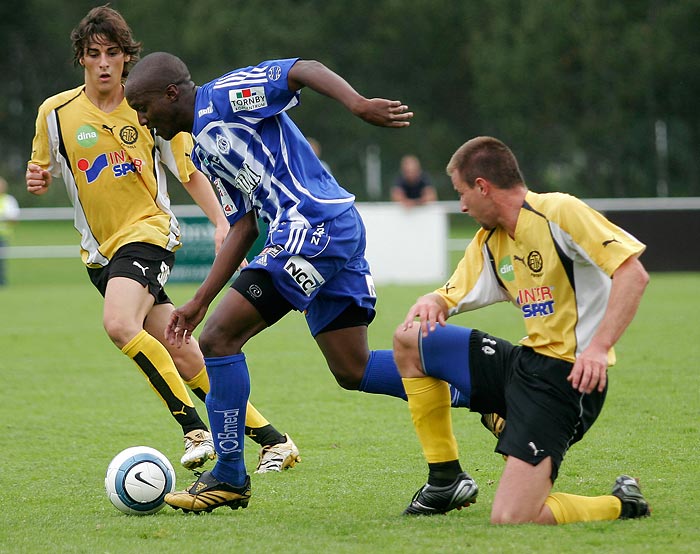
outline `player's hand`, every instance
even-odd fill
[[[25,176],[27,191],[36,195],[41,195],[47,192],[52,179],[52,177],[48,170],[42,168],[36,164],[28,164],[27,170]]]
[[[403,330],[405,331],[413,326],[417,319],[420,324],[422,334],[424,338],[431,332],[435,330],[437,325],[446,326],[446,312],[443,306],[437,302],[429,295],[420,298],[409,310],[403,324]]]
[[[175,309],[171,316],[168,324],[165,330],[165,336],[169,343],[180,348],[183,343],[189,344],[193,332],[196,327],[203,319],[206,314],[207,306],[203,306],[193,300],[191,300],[179,308]]]
[[[367,99],[365,98],[353,108],[353,113],[365,121],[376,126],[391,127],[406,127],[410,125],[410,119],[414,116],[413,112],[409,111],[407,106],[396,100],[390,100],[379,98]]]
[[[577,358],[567,380],[571,383],[572,387],[582,393],[588,394],[595,390],[599,392],[603,392],[607,383],[608,354],[607,349],[600,348],[590,345]]]

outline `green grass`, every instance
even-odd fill
[[[637,317],[618,347],[619,364],[610,370],[611,385],[605,411],[584,440],[572,448],[563,465],[554,490],[591,495],[606,494],[620,472],[640,477],[654,514],[647,520],[578,524],[549,528],[535,526],[495,527],[488,524],[490,506],[504,461],[493,452],[493,439],[467,410],[453,412],[463,465],[479,482],[481,491],[477,505],[443,517],[408,519],[399,515],[426,476],[425,465],[404,401],[340,390],[329,373],[299,314],[292,314],[254,340],[246,348],[252,379],[252,401],[280,430],[290,432],[302,451],[302,464],[281,474],[252,475],[253,497],[247,510],[220,509],[200,517],[166,509],[150,517],[128,517],[114,509],[104,494],[103,479],[108,462],[121,449],[142,443],[159,449],[173,461],[181,488],[193,479],[178,463],[182,450],[180,432],[135,366],[113,347],[101,327],[101,302],[78,259],[62,260],[10,260],[10,286],[0,289],[0,371],[4,387],[2,406],[3,463],[0,467],[0,553],[188,553],[283,551],[305,553],[442,552],[507,553],[543,552],[696,552],[700,541],[700,516],[694,506],[700,495],[700,466],[697,453],[700,428],[700,348],[698,274],[655,274]],[[430,287],[383,287],[379,287],[379,315],[369,330],[372,348],[388,348],[394,328],[416,296]],[[517,341],[523,331],[515,309],[505,304],[458,317],[453,321]],[[195,289],[193,285],[172,285],[168,291],[177,304],[186,301]],[[247,441],[247,466],[254,468],[257,448]]]

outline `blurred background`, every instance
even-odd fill
[[[341,183],[361,200],[386,200],[402,154],[415,153],[433,178],[440,200],[455,200],[444,168],[452,152],[471,136],[490,134],[508,143],[520,160],[528,185],[535,191],[562,190],[587,198],[700,196],[700,116],[696,106],[700,92],[700,3],[696,0],[482,0],[478,2],[447,0],[268,0],[262,3],[233,0],[115,0],[109,5],[121,11],[144,46],[143,54],[164,49],[185,59],[199,84],[232,69],[279,57],[316,58],[338,72],[364,95],[400,99],[416,113],[411,128],[402,130],[372,128],[351,115],[335,102],[307,90],[291,115],[306,135],[316,138],[322,146],[321,155]],[[28,0],[18,3],[1,3],[0,34],[2,45],[0,97],[0,170],[22,207],[69,205],[61,186],[42,199],[24,191],[24,168],[30,153],[37,107],[48,96],[83,83],[82,71],[73,67],[69,33],[89,9],[105,2]],[[174,203],[190,202],[181,187],[170,187]]]

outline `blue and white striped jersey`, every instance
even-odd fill
[[[266,61],[258,65],[235,70],[198,88],[196,98],[193,131],[195,142],[192,158],[196,166],[215,182],[228,220],[232,224],[254,208],[273,232],[282,222],[289,222],[292,227],[309,228],[340,215],[353,205],[354,196],[340,186],[332,175],[325,170],[303,135],[286,112],[300,103],[300,92],[289,91],[287,77],[290,70],[298,58]]]

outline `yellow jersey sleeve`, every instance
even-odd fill
[[[549,196],[557,201],[551,203],[552,207],[548,209],[548,217],[565,233],[564,237],[570,245],[576,245],[576,249],[582,256],[589,257],[592,262],[609,276],[612,276],[619,266],[630,257],[640,255],[645,250],[646,246],[629,233],[617,226],[578,198],[566,194],[558,193]]]
[[[162,161],[172,173],[181,183],[185,183],[189,181],[191,176],[196,170],[190,156],[193,148],[193,140],[190,133],[182,132],[173,137],[170,141],[165,141],[157,137],[158,146],[161,151]]]
[[[434,292],[442,297],[448,308],[448,315],[451,316],[462,312],[474,310],[485,306],[510,299],[506,291],[502,288],[493,268],[486,245],[487,231],[481,228],[465,250],[465,254],[458,264],[454,272],[445,285]]]

